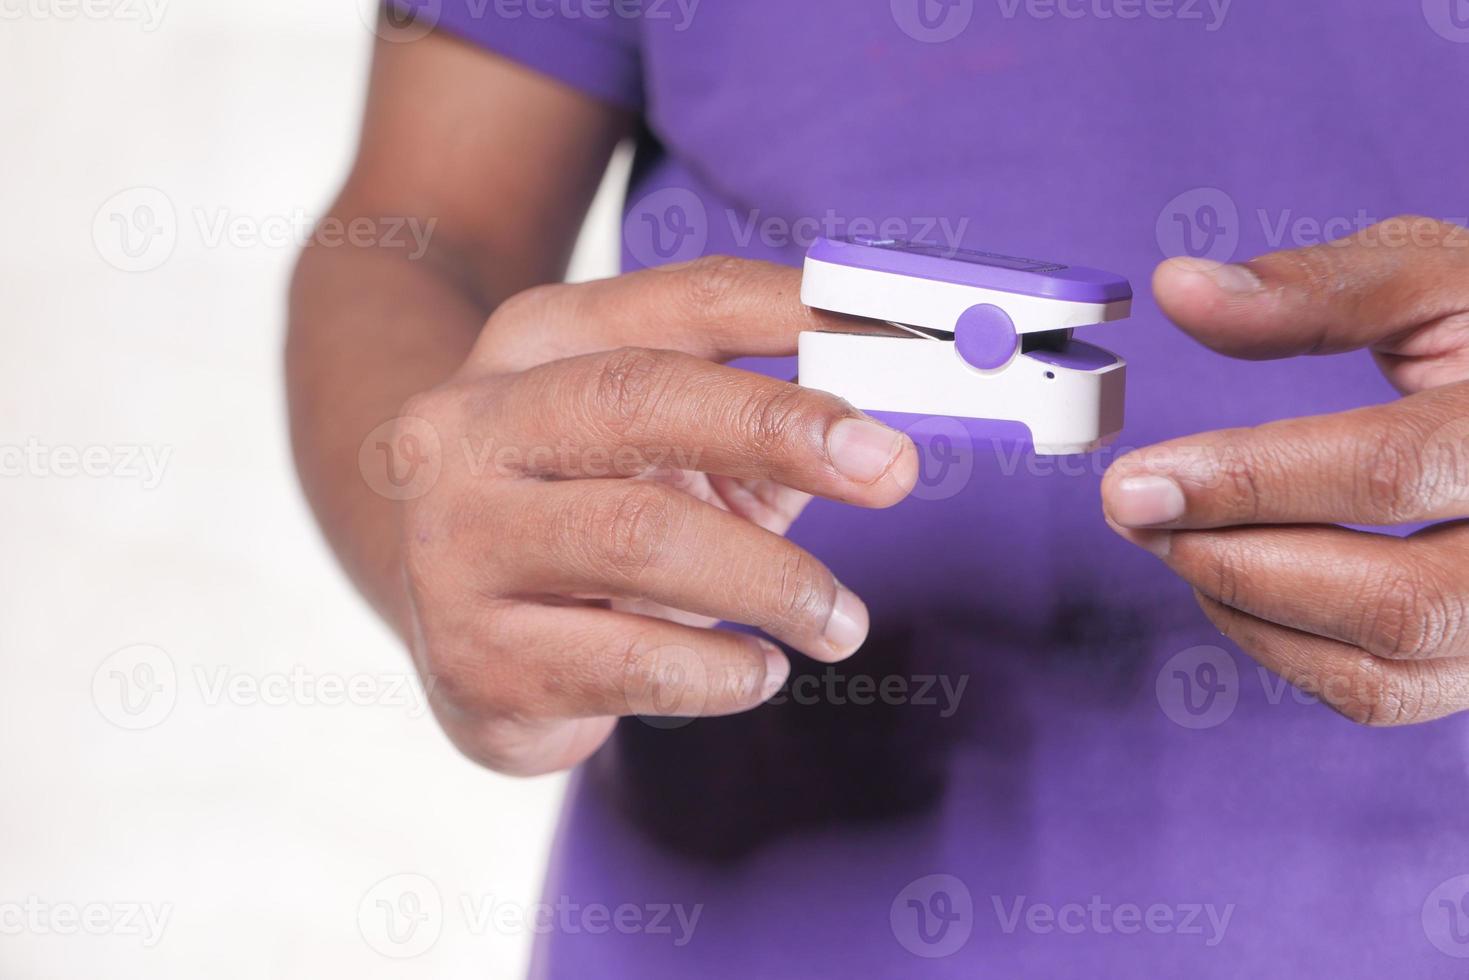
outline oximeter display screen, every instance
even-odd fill
[[[853,244],[886,249],[1026,273],[1049,274],[1065,270],[1067,265],[1009,256],[969,249],[955,248],[912,242],[900,239],[884,239],[857,237],[851,239]]]

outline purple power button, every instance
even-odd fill
[[[1019,339],[1010,317],[999,307],[987,303],[968,308],[961,314],[955,328],[955,340],[957,351],[962,359],[979,370],[994,370],[1004,366],[1014,357],[1019,345]]]

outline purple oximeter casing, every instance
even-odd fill
[[[1091,451],[1113,438],[1121,428],[1125,363],[1110,352],[1072,339],[1072,329],[1128,317],[1133,293],[1127,278],[1096,269],[899,239],[858,237],[816,240],[807,252],[801,297],[808,306],[901,327],[903,337],[835,330],[802,333],[800,382],[838,394],[864,410],[916,434],[940,429],[955,435],[1032,447],[1037,454],[1056,455]]]

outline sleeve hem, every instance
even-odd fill
[[[514,18],[496,16],[492,0],[485,2],[483,11],[473,11],[464,0],[445,0],[426,4],[421,0],[386,0],[399,13],[415,17],[421,24],[453,35],[498,54],[615,107],[637,111],[643,108],[640,61],[636,49],[608,37],[590,33],[563,19],[522,16]]]

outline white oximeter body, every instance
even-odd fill
[[[799,337],[799,380],[802,385],[834,393],[872,415],[916,435],[934,418],[959,420],[973,440],[1029,444],[1039,456],[1085,453],[1109,443],[1122,428],[1126,362],[1112,353],[1071,339],[1071,329],[1129,317],[1133,293],[1127,279],[1095,270],[898,240],[860,238],[816,240],[806,254],[801,299],[809,307],[885,323],[905,330],[906,336],[804,331]]]

